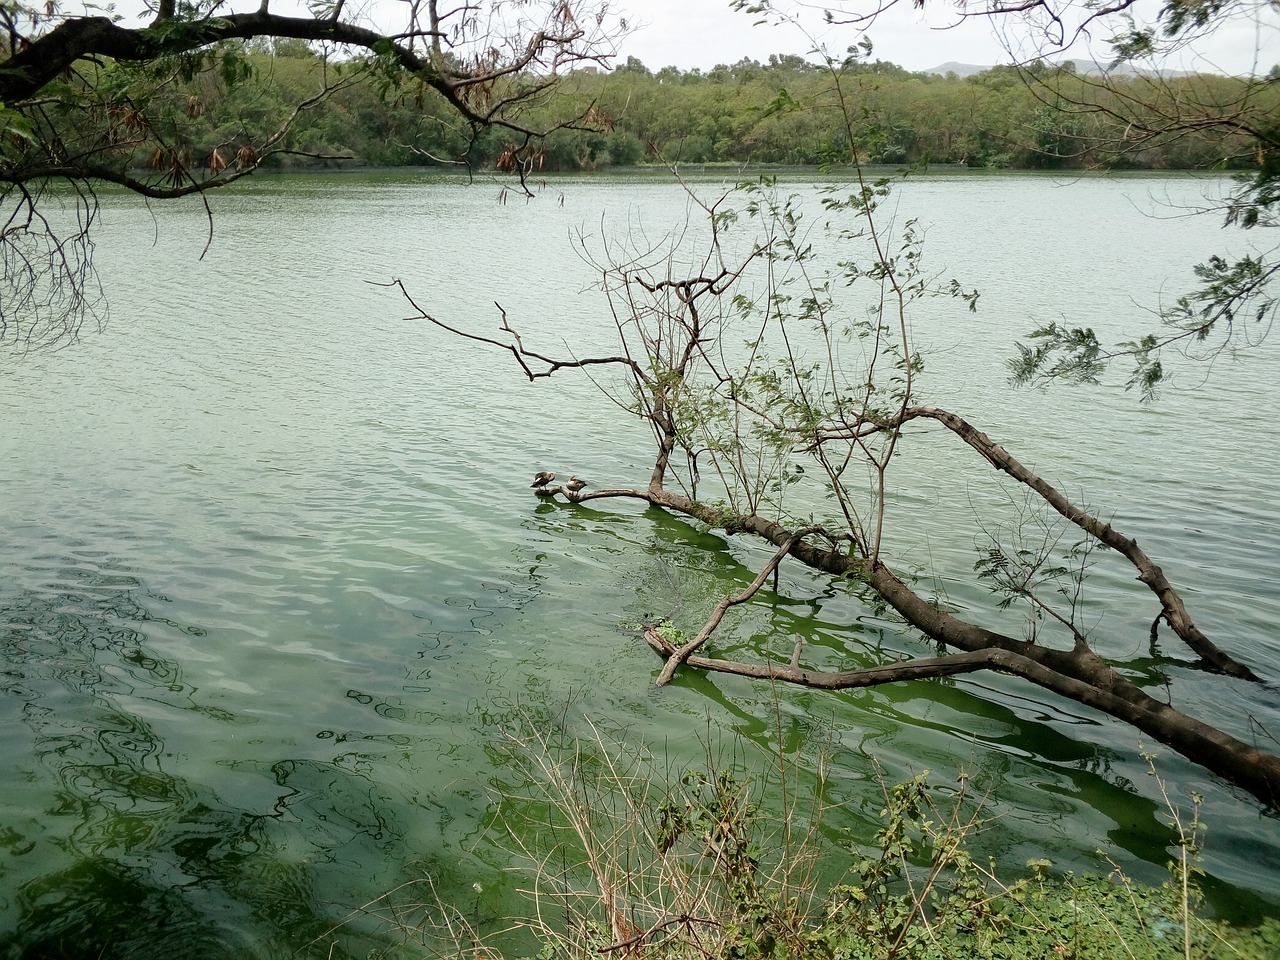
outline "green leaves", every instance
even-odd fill
[[[1158,19],[1166,35],[1173,37],[1180,35],[1189,27],[1204,27],[1219,16],[1225,9],[1233,4],[1233,0],[1169,0],[1161,10]]]
[[[1160,354],[1167,346],[1200,360],[1239,347],[1257,346],[1269,333],[1280,309],[1280,294],[1274,286],[1280,262],[1267,263],[1259,256],[1247,256],[1234,260],[1215,255],[1193,269],[1200,285],[1160,313],[1163,332],[1150,332],[1105,349],[1092,328],[1073,328],[1051,323],[1028,334],[1031,343],[1016,343],[1017,356],[1007,360],[1011,382],[1020,385],[1054,382],[1097,384],[1113,360],[1126,357],[1133,363],[1125,387],[1138,390],[1144,401],[1151,401],[1168,374]]]
[[[795,100],[785,87],[780,87],[773,100],[769,102],[761,112],[761,117],[766,118],[777,114],[791,112],[801,108],[799,102]]]
[[[20,156],[23,148],[37,144],[36,130],[33,121],[20,111],[12,110],[0,102],[0,158],[9,159]]]
[[[1028,336],[1035,342],[1031,345],[1020,343],[1015,344],[1018,356],[1007,361],[1012,382],[1018,386],[1055,379],[1075,383],[1097,383],[1106,366],[1101,346],[1093,328],[1067,328],[1052,322],[1031,332]]]
[[[1154,28],[1141,28],[1131,25],[1128,31],[1110,38],[1109,42],[1115,54],[1117,63],[1149,56],[1156,52],[1156,40]]]

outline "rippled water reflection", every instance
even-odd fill
[[[1060,865],[1088,870],[1104,845],[1139,876],[1159,879],[1171,837],[1133,732],[1001,678],[965,679],[834,696],[691,675],[658,694],[651,687],[655,661],[624,625],[654,611],[698,621],[721,594],[749,582],[760,551],[627,504],[574,507],[533,501],[525,478],[544,465],[619,485],[643,479],[646,437],[582,381],[528,385],[502,360],[411,321],[394,292],[365,282],[400,275],[440,317],[495,328],[494,299],[549,346],[567,338],[584,352],[607,335],[588,269],[569,252],[571,231],[678,221],[687,205],[669,184],[620,179],[556,181],[537,203],[497,203],[497,189],[415,175],[265,178],[215,200],[216,239],[207,258],[199,210],[108,197],[99,253],[114,314],[107,331],[62,351],[4,360],[0,465],[2,689],[0,700],[0,945],[8,956],[215,956],[362,955],[401,936],[360,905],[424,876],[486,930],[514,907],[508,854],[486,829],[499,792],[519,784],[504,760],[503,733],[530,712],[583,732],[586,715],[688,763],[708,727],[801,752],[802,767],[827,748],[840,826],[865,827],[877,814],[876,778],[903,779],[928,766],[944,781],[963,767],[991,788],[1003,821],[983,842],[1014,866],[1050,847]],[[1200,195],[1196,181],[935,177],[902,188],[899,213],[928,223],[927,256],[985,293],[979,318],[931,304],[916,330],[931,352],[927,389],[1134,532],[1186,590],[1196,617],[1269,676],[1280,676],[1276,451],[1270,417],[1277,364],[1263,353],[1205,373],[1180,370],[1182,389],[1148,410],[1120,390],[1010,392],[1000,364],[1011,339],[1037,321],[1064,318],[1120,327],[1181,282],[1180,268],[1233,241],[1204,220],[1147,220],[1131,207]],[[965,581],[973,559],[972,509],[999,504],[985,471],[944,442],[926,440],[903,460],[897,532],[903,551],[962,609],[988,605]],[[755,605],[721,641],[727,651],[802,632],[815,659],[910,647],[832,583],[789,570],[778,598]],[[1224,908],[1274,911],[1280,874],[1276,821],[1169,756],[1160,765],[1177,789],[1207,792],[1210,882]],[[1172,682],[1190,708],[1218,718],[1222,702],[1276,733],[1274,692],[1198,675],[1173,659],[1120,649],[1152,683]],[[1101,568],[1089,598],[1102,636],[1143,637],[1153,612],[1125,570]]]

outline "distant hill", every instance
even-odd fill
[[[944,75],[953,73],[962,78],[974,75],[992,68],[988,66],[984,66],[962,63],[954,61],[949,61],[940,65],[919,72],[927,74]]]
[[[1129,64],[1121,64],[1113,68],[1090,60],[1076,59],[1069,61],[1074,67],[1077,74],[1087,76],[1098,76],[1108,74],[1120,76],[1136,76],[1151,72],[1140,70]],[[952,72],[960,77],[968,77],[993,68],[989,65],[977,65],[951,61],[919,72],[928,74],[945,75]],[[1190,71],[1161,71],[1161,75],[1169,78],[1192,75]]]

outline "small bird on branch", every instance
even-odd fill
[[[565,486],[568,491],[576,494],[587,486],[587,482],[581,479],[575,475],[570,477]]]
[[[541,471],[536,473],[531,488],[540,488],[545,486],[555,479],[555,473],[550,471]]]

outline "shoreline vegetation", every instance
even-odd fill
[[[965,775],[949,785],[931,781],[928,770],[900,784],[879,783],[879,811],[866,834],[833,827],[822,761],[807,775],[796,757],[771,756],[761,769],[747,770],[741,743],[728,753],[709,744],[703,763],[680,770],[590,723],[591,733],[576,738],[529,723],[501,747],[524,782],[499,802],[494,825],[512,854],[531,913],[490,927],[475,910],[442,901],[431,879],[394,892],[358,911],[433,957],[577,960],[605,956],[642,960],[763,960],[782,957],[835,960],[1267,960],[1280,956],[1280,919],[1266,915],[1244,923],[1216,917],[1199,889],[1199,860],[1206,833],[1195,794],[1184,804],[1172,797],[1148,754],[1170,836],[1167,880],[1162,883],[1137,883],[1104,849],[1097,852],[1097,872],[1063,872],[1042,856],[1017,865],[979,854],[979,836],[999,827],[999,802]],[[409,913],[424,919],[406,928]]]
[[[717,167],[812,168],[853,153],[863,165],[891,167],[926,165],[935,170],[1130,171],[1247,170],[1255,163],[1255,149],[1244,133],[1214,128],[1133,140],[1120,117],[1119,102],[1148,103],[1153,111],[1184,103],[1231,104],[1258,81],[1214,75],[1107,77],[1105,84],[1068,66],[1031,65],[1032,85],[1018,68],[997,67],[969,76],[912,73],[887,62],[851,62],[840,68],[854,106],[855,125],[846,127],[825,69],[796,56],[773,56],[764,64],[749,59],[707,70],[650,69],[633,57],[609,73],[580,70],[561,78],[553,101],[530,104],[520,118],[525,125],[553,130],[545,139],[523,143],[497,126],[473,134],[439,94],[379,69],[376,61],[329,62],[303,41],[275,39],[239,42],[239,82],[226,84],[202,72],[168,91],[174,134],[193,167],[224,168],[252,146],[252,131],[288,126],[286,150],[262,158],[261,170],[428,168],[515,171],[531,176],[547,173]],[[1250,95],[1269,97],[1280,115],[1280,83]],[[328,87],[328,95],[300,114],[295,107]],[[574,115],[581,123],[556,127]]]

